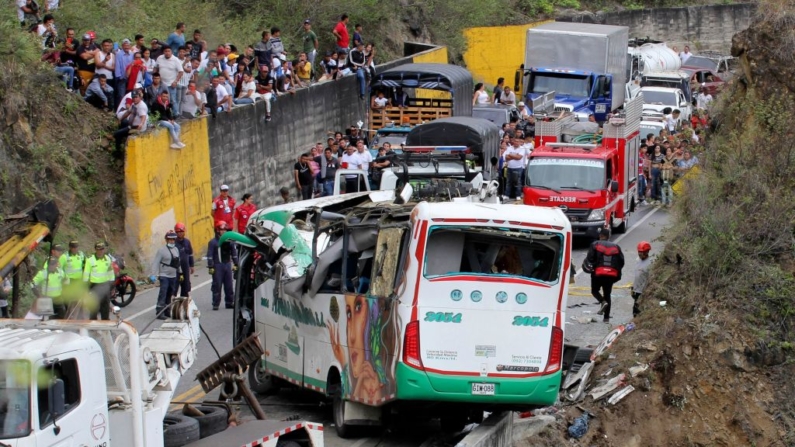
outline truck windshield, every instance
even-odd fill
[[[0,439],[18,438],[27,436],[30,432],[30,397],[31,367],[29,361],[19,360],[0,360]]]
[[[649,104],[654,104],[667,105],[672,106],[677,105],[676,97],[676,93],[673,92],[655,91],[642,90],[643,97],[644,103]]]
[[[426,278],[459,275],[496,276],[516,276],[543,282],[553,282],[558,281],[562,255],[561,250],[561,238],[560,234],[528,230],[519,230],[491,227],[432,227],[427,243],[424,273]]]
[[[533,158],[528,162],[526,181],[526,186],[539,186],[557,190],[568,189],[600,190],[606,186],[606,174],[603,160],[567,158],[542,158]]]
[[[589,80],[588,76],[578,75],[552,74],[546,73],[536,73],[533,77],[532,93],[544,94],[553,91],[558,95],[584,97],[588,97],[590,90]]]

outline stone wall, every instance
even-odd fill
[[[575,13],[557,18],[558,21],[597,23],[628,26],[630,38],[640,38],[649,37],[656,40],[665,41],[669,47],[677,46],[680,50],[688,43],[695,54],[700,50],[711,50],[729,53],[733,35],[745,29],[750,25],[756,5],[749,3],[723,4],[692,7],[628,10],[619,12],[593,13]]]

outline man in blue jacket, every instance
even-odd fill
[[[228,309],[234,308],[233,272],[237,271],[238,265],[238,256],[236,247],[233,243],[227,242],[219,244],[220,237],[229,230],[228,224],[224,221],[216,221],[215,226],[216,231],[215,236],[208,244],[208,250],[207,255],[209,272],[212,276],[212,302],[213,310],[218,310],[220,305],[222,288],[223,287],[225,306]]]

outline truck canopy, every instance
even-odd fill
[[[499,149],[499,126],[486,119],[461,116],[439,119],[416,127],[408,134],[406,142],[407,146],[467,146],[477,155],[481,157],[483,164],[487,165],[489,158],[497,156]]]
[[[399,88],[408,89],[413,89],[417,88],[446,91],[450,93],[453,101],[452,111],[454,116],[472,116],[472,103],[471,99],[474,91],[474,85],[472,74],[463,67],[447,64],[422,63],[420,64],[407,64],[389,69],[375,76],[371,82],[370,90]]]

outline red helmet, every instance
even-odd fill
[[[648,252],[651,250],[651,246],[649,242],[645,241],[641,241],[638,245],[637,248],[638,252]]]
[[[177,238],[177,234],[172,230],[170,230],[166,232],[165,239],[175,239]]]
[[[222,230],[220,229],[227,230],[229,229],[227,222],[223,221],[216,221],[215,225],[215,229],[218,230]]]
[[[186,227],[184,223],[179,222],[178,224],[177,222],[174,228],[174,231],[178,232],[181,231],[185,231]]]
[[[90,36],[91,40],[95,40],[96,38],[96,33],[93,31],[87,31],[86,34]]]

